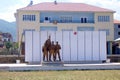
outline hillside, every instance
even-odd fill
[[[0,19],[0,32],[8,32],[12,34],[14,41],[16,40],[16,23],[14,22],[8,22]]]

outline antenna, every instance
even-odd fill
[[[30,0],[30,3],[27,5],[29,6],[33,5],[33,0]]]
[[[54,3],[56,5],[57,5],[57,1],[55,0]]]
[[[30,3],[32,6],[33,4],[33,0],[31,0]]]

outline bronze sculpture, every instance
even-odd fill
[[[50,50],[49,61],[51,61],[51,57],[53,57],[53,61],[55,61],[55,48],[54,41],[52,41],[52,43],[50,47]]]
[[[50,37],[46,40],[42,49],[43,55],[43,61],[45,61],[45,56],[47,60],[48,62],[48,57],[50,54],[50,49],[51,43],[51,39],[50,38],[52,37],[48,36]]]
[[[60,43],[59,45],[57,41],[55,46],[54,43],[54,42],[53,40],[51,44],[51,36],[49,36],[49,37],[45,42],[43,48],[42,46],[43,56],[43,61],[44,61],[48,60],[46,61],[56,61],[57,54],[60,62],[61,61],[60,52],[59,50],[61,49]],[[53,57],[53,59],[51,60],[51,57]],[[46,60],[44,59],[46,58]]]
[[[58,54],[59,61],[61,61],[60,52],[59,50],[61,49],[60,43],[59,45],[57,41],[55,47],[55,61]]]
[[[46,45],[44,44],[43,48],[42,46],[43,57],[43,61],[45,61],[45,57],[46,58],[48,62],[48,53]]]

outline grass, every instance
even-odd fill
[[[0,72],[0,80],[120,80],[120,70],[91,70],[79,71],[75,70],[77,71],[37,71],[21,72]]]

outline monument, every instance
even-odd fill
[[[40,31],[42,32],[36,31],[26,31],[25,34],[25,62],[36,64],[37,62],[38,64],[47,63],[45,64],[51,63],[51,65],[57,63],[65,62],[63,63],[66,64],[77,63],[96,62],[100,62],[105,61],[107,57],[106,52],[106,32],[102,31],[78,31],[77,34],[73,31],[55,31],[57,32],[51,31]],[[52,51],[50,51],[51,47],[52,41],[54,42],[55,50]],[[58,51],[56,45],[56,44],[59,44]],[[52,57],[54,56],[49,53],[52,52],[54,55],[56,57]],[[57,41],[58,43],[55,42]]]
[[[60,52],[61,47],[59,43],[58,44],[58,40],[55,45],[53,40],[52,42],[51,40],[51,36],[49,36],[49,37],[45,42],[42,48],[43,56],[43,60],[42,65],[45,66],[63,66],[63,62],[61,61]],[[57,55],[58,57],[59,60],[57,60]]]

